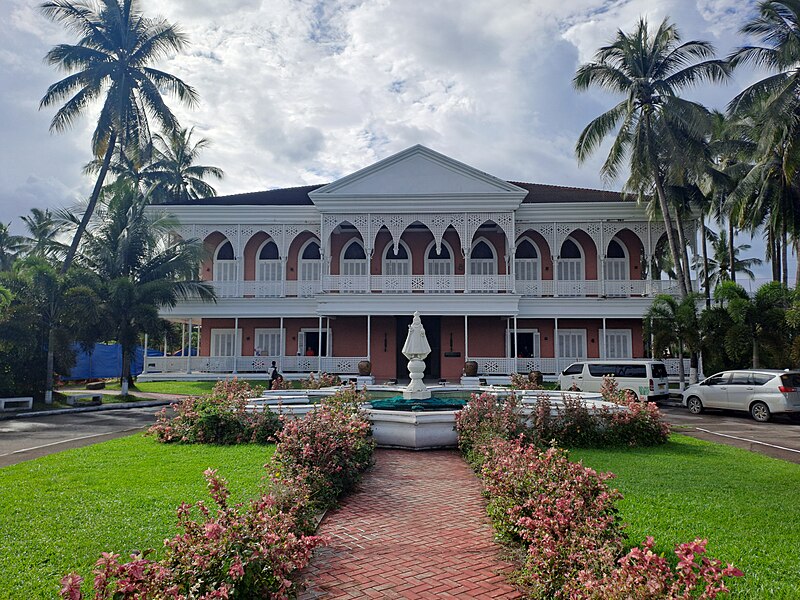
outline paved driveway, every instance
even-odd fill
[[[660,407],[667,420],[675,426],[675,431],[701,439],[731,445],[800,464],[800,424],[792,421],[787,416],[775,415],[769,423],[758,423],[751,419],[747,413],[730,411],[708,410],[699,415],[693,415],[684,407],[667,405]]]
[[[153,424],[155,420],[154,415],[162,407],[143,407],[139,408],[90,412],[12,419],[0,421],[0,467],[6,466],[52,453],[95,443],[131,434]]]

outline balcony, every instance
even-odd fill
[[[517,280],[515,286],[513,276],[507,275],[326,275],[320,280],[249,281],[210,281],[219,298],[255,298],[310,297],[320,293],[333,294],[396,294],[409,293],[444,294],[455,293],[464,294],[516,293],[526,297],[653,297],[659,294],[679,295],[679,286],[675,280]]]
[[[245,373],[270,373],[272,361],[276,362],[279,372],[284,373],[307,373],[320,371],[335,374],[356,374],[358,370],[358,363],[367,357],[287,356],[218,356],[214,357],[204,356],[186,356],[148,357],[146,373],[205,373],[222,374]]]

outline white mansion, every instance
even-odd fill
[[[656,294],[676,292],[673,281],[651,278],[648,266],[665,231],[662,221],[649,221],[642,207],[613,192],[504,181],[421,146],[415,146],[329,184],[216,197],[168,207],[179,221],[178,235],[202,240],[209,252],[200,276],[214,285],[218,302],[186,301],[163,315],[184,324],[185,332],[198,331],[196,355],[147,359],[147,374],[265,373],[274,359],[282,373],[324,372],[355,375],[359,361],[370,360],[372,375],[379,380],[405,376],[406,361],[400,352],[413,311],[420,311],[432,350],[425,377],[458,380],[467,361],[476,361],[481,377],[535,370],[553,374],[575,358],[643,357],[642,317]],[[694,241],[697,223],[692,221],[686,238]]]

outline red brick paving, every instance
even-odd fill
[[[456,598],[497,599],[520,598],[520,594],[504,580],[510,565],[498,558],[499,547],[495,544],[477,479],[455,451],[412,452],[395,450],[377,450],[375,466],[365,476],[359,491],[344,499],[340,507],[326,516],[318,533],[330,537],[330,545],[317,551],[306,573],[306,591],[299,597],[303,600],[330,598],[374,598],[395,599]]]

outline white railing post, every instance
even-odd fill
[[[148,339],[148,335],[146,332],[144,335],[143,362],[142,373],[145,374],[147,373],[147,361]]]

